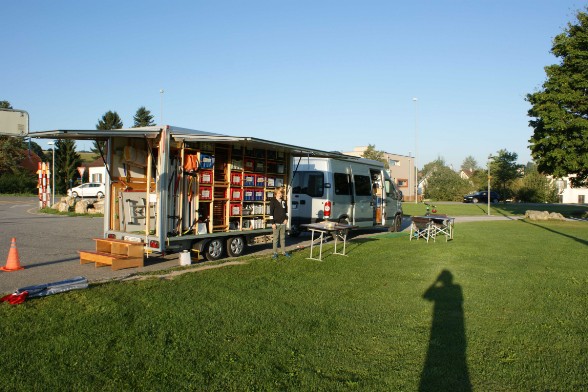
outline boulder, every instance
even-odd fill
[[[94,201],[93,206],[93,212],[87,211],[90,213],[99,214],[103,214],[104,212],[104,201],[103,199],[101,200]]]
[[[559,213],[544,211],[527,210],[525,213],[525,218],[536,221],[559,220],[564,221],[566,217],[564,217]]]
[[[70,208],[70,207],[67,202],[62,201],[56,204],[57,208],[56,209],[60,212],[68,212]]]
[[[75,203],[75,210],[74,208],[75,213],[82,214],[87,214],[88,212],[88,206],[89,206],[91,202],[88,200],[81,200]]]

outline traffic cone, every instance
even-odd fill
[[[6,264],[4,267],[0,267],[0,269],[7,272],[11,272],[24,269],[25,268],[20,266],[20,261],[16,244],[16,238],[12,238],[11,245]]]

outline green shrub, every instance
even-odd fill
[[[35,175],[27,173],[7,173],[0,176],[0,193],[7,194],[38,194],[37,183],[37,178]]]

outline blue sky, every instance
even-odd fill
[[[93,129],[107,110],[117,111],[126,127],[131,127],[136,110],[143,105],[166,124],[239,136],[250,136],[325,150],[350,151],[356,146],[374,144],[378,150],[413,156],[418,142],[418,167],[441,156],[457,169],[469,154],[483,167],[487,156],[503,148],[519,155],[520,164],[531,160],[527,142],[533,131],[528,126],[526,95],[540,88],[545,79],[544,66],[557,62],[550,52],[553,36],[558,35],[587,3],[575,0],[349,1],[292,0],[254,1],[109,1],[89,2],[79,1],[3,1],[0,100],[8,100],[14,108],[29,111],[31,131],[62,129]],[[37,140],[44,148],[47,141]]]

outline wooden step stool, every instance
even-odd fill
[[[144,267],[144,244],[139,242],[135,242],[113,239],[95,238],[96,244],[96,251],[79,251],[80,257],[80,264],[90,263],[94,262],[96,267],[101,267],[110,265],[113,270],[136,267]]]

